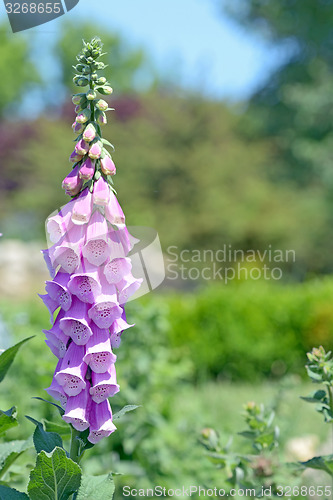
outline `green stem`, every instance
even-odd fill
[[[70,454],[70,458],[75,462],[79,464],[80,458],[79,454],[80,448],[80,442],[77,438],[80,434],[80,432],[75,429],[71,425],[71,435]]]
[[[95,120],[95,110],[94,108],[93,101],[90,102],[91,118],[91,122],[94,122]],[[89,85],[90,89],[94,91],[95,86],[94,82],[90,79],[90,81]],[[91,66],[90,68],[90,78],[92,73],[93,72]]]
[[[333,416],[333,394],[332,390],[333,390],[332,386],[328,386],[328,391],[329,401],[330,409]]]

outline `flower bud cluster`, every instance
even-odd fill
[[[81,92],[74,95],[72,100],[75,105],[76,118],[72,126],[73,130],[77,135],[74,150],[70,156],[70,161],[74,163],[72,171],[63,181],[62,185],[68,195],[75,197],[87,186],[92,192],[97,173],[102,174],[107,182],[112,186],[112,177],[117,172],[110,153],[106,148],[106,144],[113,146],[102,138],[101,127],[107,124],[106,112],[110,110],[108,103],[97,94],[105,96],[112,94],[112,88],[104,76],[100,76],[98,72],[105,69],[106,65],[97,59],[102,55],[102,43],[97,37],[90,42],[84,42],[84,46],[77,58],[78,63],[74,68],[77,73],[72,80],[79,87],[89,87],[86,92]]]

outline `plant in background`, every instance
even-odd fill
[[[310,403],[316,404],[316,410],[323,415],[325,423],[333,424],[333,360],[331,351],[327,352],[321,345],[319,348],[313,348],[312,351],[307,353],[308,361],[306,368],[309,377],[314,384],[319,384],[323,387],[314,391],[310,395],[301,398]],[[333,454],[327,455],[317,456],[305,462],[300,462],[300,466],[305,469],[307,468],[321,470],[325,472],[333,478]]]
[[[278,456],[274,451],[278,446],[279,429],[274,423],[275,412],[253,402],[249,402],[244,407],[244,418],[248,428],[238,434],[251,442],[253,453],[234,453],[230,450],[233,441],[232,437],[224,447],[220,442],[219,434],[213,429],[207,427],[201,431],[201,443],[207,450],[207,457],[219,468],[224,470],[226,476],[225,480],[226,496],[233,490],[251,490],[251,496],[255,498],[276,496],[276,489],[277,481],[280,476],[281,465]]]
[[[214,429],[208,428],[203,429],[201,433],[201,442],[207,450],[207,456],[217,467],[223,469],[226,474],[225,482],[227,489],[252,490],[251,496],[255,498],[277,498],[283,496],[288,496],[294,498],[312,496],[331,498],[332,492],[332,487],[326,484],[317,485],[313,484],[307,485],[301,483],[300,474],[307,469],[315,469],[326,473],[333,479],[333,454],[316,456],[307,461],[294,463],[284,463],[272,452],[278,445],[279,429],[273,425],[274,412],[265,409],[263,405],[259,406],[252,402],[246,405],[244,416],[249,429],[238,434],[252,441],[252,446],[256,451],[256,455],[248,454],[230,453],[231,439],[226,446],[221,446],[218,434]],[[323,385],[307,396],[300,398],[307,402],[316,404],[316,410],[322,414],[326,423],[333,423],[333,358],[331,352],[326,352],[324,348],[320,346],[307,353],[308,361],[306,368],[308,374],[313,383]]]
[[[30,417],[26,417],[36,426],[33,441],[37,454],[36,466],[31,472],[27,491],[32,500],[48,498],[57,500],[92,498],[112,498],[114,489],[112,473],[95,477],[83,475],[79,463],[85,451],[116,430],[113,420],[137,406],[125,407],[113,417],[108,398],[120,391],[116,376],[114,348],[119,346],[122,332],[133,325],[127,324],[124,306],[129,297],[138,289],[142,280],[133,278],[131,261],[128,255],[136,241],[127,231],[124,215],[115,195],[112,178],[116,171],[111,155],[105,146],[114,147],[102,137],[101,126],[107,123],[106,112],[110,109],[108,103],[99,97],[111,94],[112,90],[105,77],[98,75],[106,66],[98,59],[103,55],[101,39],[96,38],[85,44],[77,57],[78,63],[75,67],[74,83],[80,87],[89,87],[87,91],[72,96],[77,116],[72,128],[77,133],[74,150],[70,157],[73,167],[63,182],[63,187],[72,199],[58,212],[47,218],[47,229],[52,245],[42,251],[52,279],[46,282],[46,294],[40,296],[50,312],[52,328],[45,330],[46,342],[57,359],[56,367],[51,385],[46,390],[60,405],[47,401],[58,409],[64,421],[71,426],[70,450],[66,451],[60,434],[53,430],[64,428],[51,423],[46,425]],[[27,498],[26,494],[7,489],[5,498]],[[0,415],[0,423],[14,418],[14,407]],[[5,351],[0,358],[3,362],[8,357]],[[21,443],[22,451],[26,448],[26,443]]]

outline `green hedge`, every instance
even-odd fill
[[[328,350],[333,348],[333,277],[320,280],[313,280],[300,284],[278,284],[265,281],[245,282],[213,286],[191,293],[185,292],[161,293],[155,292],[127,305],[128,315],[137,325],[132,335],[125,334],[122,349],[126,350],[129,340],[124,340],[147,329],[151,332],[151,336],[156,335],[165,347],[170,349],[172,358],[182,357],[194,366],[194,377],[198,380],[209,377],[220,377],[225,379],[254,381],[267,377],[279,378],[287,373],[305,374],[304,366],[307,351],[313,347],[322,344]],[[38,365],[39,377],[48,371],[52,356],[45,347],[41,330],[49,323],[47,311],[41,302],[34,300],[24,303],[1,302],[0,313],[7,323],[12,336],[22,338],[30,334],[37,334],[33,347],[43,359]],[[157,327],[149,315],[144,321],[138,320],[144,311],[156,307],[164,328]],[[147,349],[151,349],[151,342],[146,334]]]
[[[259,379],[265,376],[279,377],[287,373],[304,373],[305,353],[315,345],[323,344],[328,350],[332,347],[333,333],[333,279],[328,279],[310,281],[302,284],[271,284],[267,282],[245,282],[224,286],[213,286],[197,293],[170,295],[166,299],[169,305],[169,317],[170,325],[168,336],[172,347],[183,347],[184,355],[189,357],[195,364],[197,376],[219,376],[232,379]]]

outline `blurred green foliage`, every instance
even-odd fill
[[[313,240],[312,257],[312,262],[304,262],[304,269],[328,272],[332,272],[333,268],[331,256],[333,248],[332,218],[333,208],[333,164],[332,153],[333,137],[332,128],[333,106],[332,90],[333,80],[333,40],[331,27],[333,16],[333,2],[329,0],[314,2],[310,0],[284,0],[277,2],[273,0],[237,0],[233,3],[221,1],[225,9],[240,24],[260,35],[271,44],[272,48],[279,47],[283,62],[267,78],[250,100],[240,128],[245,137],[252,141],[268,139],[271,145],[271,160],[267,170],[270,176],[279,186],[287,184],[292,187],[296,196],[300,193],[313,201],[314,210],[320,210],[323,224],[315,229],[311,221],[303,223],[302,231],[308,234],[308,240]]]
[[[223,103],[208,102],[199,97],[178,97],[152,92],[144,96],[121,97],[111,101],[116,110],[106,130],[106,137],[117,147],[114,156],[118,173],[115,179],[115,185],[129,225],[151,226],[158,231],[164,251],[170,245],[192,249],[219,249],[224,244],[230,244],[235,248],[265,250],[270,243],[273,247],[296,250],[296,265],[291,269],[298,278],[305,265],[314,270],[323,263],[314,259],[319,235],[326,230],[325,206],[318,197],[309,197],[307,193],[295,192],[287,185],[278,185],[266,176],[265,166],[269,160],[270,144],[264,141],[251,144],[241,138],[236,129],[240,118]],[[6,152],[6,166],[2,178],[12,182],[11,173],[19,169],[20,173],[12,189],[2,188],[0,202],[0,224],[6,237],[41,238],[44,233],[43,221],[55,208],[69,201],[59,186],[71,167],[67,161],[73,147],[70,124],[75,116],[72,104],[63,119],[55,120],[40,119],[29,127],[29,138],[23,129],[17,127],[17,134],[22,136],[21,158],[17,151],[16,142],[9,146]],[[311,235],[303,229],[308,223],[312,226]]]
[[[26,40],[16,36],[11,33],[9,26],[5,23],[0,26],[0,45],[1,49],[0,68],[1,79],[0,82],[0,116],[12,106],[17,108],[21,101],[22,95],[30,89],[30,85],[40,81],[37,70],[30,59],[29,46],[26,42]]]
[[[333,289],[333,283],[331,279],[319,281],[312,280],[306,283],[283,285],[272,284],[266,281],[250,281],[224,286],[213,286],[195,294],[174,295],[168,298],[170,323],[169,336],[171,345],[181,346],[187,350],[187,355],[195,365],[197,376],[219,376],[233,380],[259,380],[264,376],[279,378],[287,373],[303,373],[304,353],[315,344],[322,344],[328,348],[332,346],[333,314],[331,304]]]
[[[117,375],[121,390],[111,401],[114,413],[125,404],[136,404],[141,406],[116,423],[118,430],[111,437],[100,442],[98,446],[89,451],[83,462],[83,469],[89,468],[89,475],[113,470],[124,475],[116,477],[118,499],[123,498],[121,491],[123,485],[146,488],[158,485],[174,488],[194,484],[209,484],[219,484],[220,472],[214,470],[203,455],[198,439],[201,428],[209,426],[218,427],[224,443],[242,422],[239,416],[241,404],[255,397],[275,408],[281,429],[281,443],[283,448],[291,437],[312,433],[320,421],[320,416],[314,412],[309,412],[308,418],[304,418],[305,403],[295,404],[298,394],[308,392],[309,388],[300,383],[300,377],[287,378],[279,387],[276,383],[249,384],[245,370],[242,385],[231,384],[227,381],[194,383],[197,359],[191,353],[208,343],[211,330],[201,333],[202,345],[195,344],[191,347],[185,331],[183,345],[178,345],[170,339],[171,331],[175,329],[174,300],[151,296],[147,299],[128,304],[128,321],[136,321],[135,327],[124,333],[121,345],[117,352]],[[46,427],[51,430],[50,422],[62,423],[58,413],[51,405],[31,398],[35,396],[51,399],[42,389],[49,386],[57,360],[46,347],[41,329],[47,327],[49,314],[41,302],[35,300],[24,303],[1,301],[1,320],[6,322],[10,345],[28,335],[36,334],[35,338],[23,346],[0,389],[0,397],[3,407],[8,408],[14,403],[18,404],[20,426],[7,431],[6,439],[24,439],[33,431],[33,426],[23,415],[29,415],[38,420],[47,420]],[[265,338],[252,338],[252,343],[248,342],[254,352],[265,343]],[[25,488],[20,482],[14,467],[10,480],[14,486]],[[27,460],[33,461],[29,454],[19,460],[17,466],[24,467]],[[243,452],[241,441],[236,436],[234,446],[239,452]],[[213,337],[211,343],[222,352],[224,340],[218,345]],[[320,440],[325,439],[325,432],[319,428]],[[234,349],[240,341],[247,339],[235,338]],[[179,312],[179,329],[183,320]],[[304,365],[305,358],[304,354],[299,363]],[[65,446],[69,436],[63,435]],[[229,357],[232,362],[233,351],[229,351]],[[57,431],[63,433],[62,427],[57,426]],[[200,368],[206,360],[203,355]],[[222,359],[221,370],[225,368]]]

